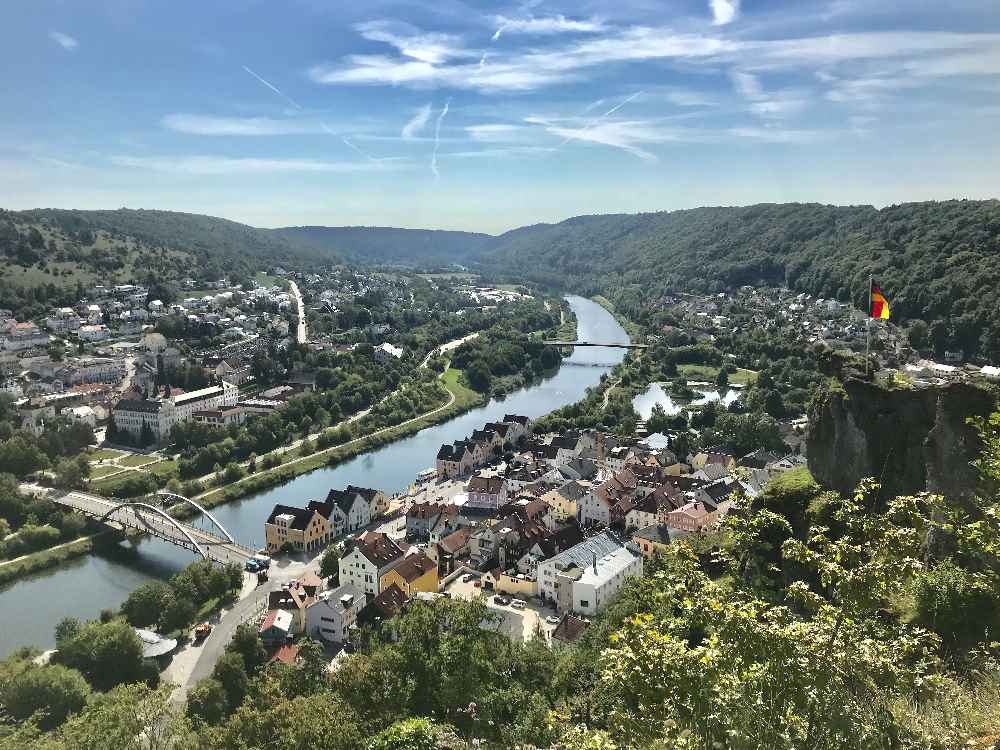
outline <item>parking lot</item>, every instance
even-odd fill
[[[474,585],[478,579],[466,582],[463,575],[449,584],[445,590],[452,598],[470,600],[482,599],[491,612],[499,617],[498,631],[510,638],[527,641],[539,633],[548,642],[557,623],[547,623],[545,617],[556,617],[555,607],[544,606],[537,599],[525,599],[525,609],[519,609],[509,605],[502,605],[495,602],[493,593],[483,591]],[[513,599],[508,594],[507,599]]]

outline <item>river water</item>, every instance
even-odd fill
[[[309,499],[324,498],[330,488],[351,485],[376,487],[390,494],[406,489],[421,470],[432,467],[440,444],[464,438],[487,422],[501,420],[506,412],[536,417],[582,398],[587,388],[597,384],[601,376],[624,357],[624,349],[580,347],[564,361],[554,376],[448,421],[331,468],[324,468],[298,477],[288,483],[213,509],[212,513],[241,543],[260,545],[263,539],[263,524],[275,502],[303,506]],[[95,618],[104,607],[117,609],[130,592],[149,579],[166,579],[195,559],[190,553],[154,539],[144,539],[134,546],[127,543],[111,551],[79,558],[58,568],[32,576],[0,590],[0,611],[4,615],[0,636],[0,659],[20,646],[33,645],[48,649],[54,643],[53,629],[62,617]],[[572,296],[567,298],[577,317],[579,340],[628,343],[627,333],[607,311],[590,300]]]

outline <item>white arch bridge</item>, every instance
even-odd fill
[[[132,500],[121,500],[78,491],[64,493],[50,493],[50,500],[114,527],[139,531],[198,554],[204,559],[221,565],[236,564],[241,567],[254,555],[253,551],[238,544],[232,536],[211,513],[193,500],[168,492],[159,492],[154,496]],[[172,517],[164,509],[177,504],[188,505],[201,514],[214,530],[207,531]]]

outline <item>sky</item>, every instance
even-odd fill
[[[580,215],[788,201],[885,205],[915,200],[1000,197],[1000,7],[995,0],[793,0],[519,0],[499,3],[474,0],[86,0],[33,0],[0,6],[0,64],[5,80],[0,105],[0,208],[153,208],[209,214],[264,227],[295,225],[375,225],[501,232],[515,227]]]

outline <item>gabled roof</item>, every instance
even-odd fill
[[[398,565],[393,570],[402,577],[402,579],[408,583],[412,583],[427,573],[432,570],[436,570],[437,565],[423,553],[419,553],[408,556]]]
[[[403,549],[385,534],[377,532],[368,532],[357,540],[357,548],[360,553],[380,568],[402,557],[404,553]]]
[[[521,426],[526,426],[530,423],[530,419],[525,416],[509,414],[506,414],[503,419],[503,422],[510,423],[515,423],[523,425]]]
[[[552,633],[552,638],[563,643],[572,644],[580,640],[590,626],[589,622],[566,613]]]
[[[578,526],[570,525],[550,533],[542,539],[538,540],[537,544],[540,550],[546,559],[554,556],[559,553],[576,545],[583,541],[583,536]]]
[[[450,553],[454,554],[467,547],[471,536],[475,527],[467,526],[459,529],[445,537],[438,542],[438,546]]]
[[[305,530],[314,516],[315,511],[310,509],[288,506],[280,504],[276,504],[268,518],[266,523],[275,524],[275,518],[279,515],[290,515],[294,518],[288,527],[299,530]]]
[[[363,624],[376,619],[386,620],[392,618],[401,611],[407,600],[405,593],[394,584],[385,589],[376,597],[359,613],[358,621]]]

